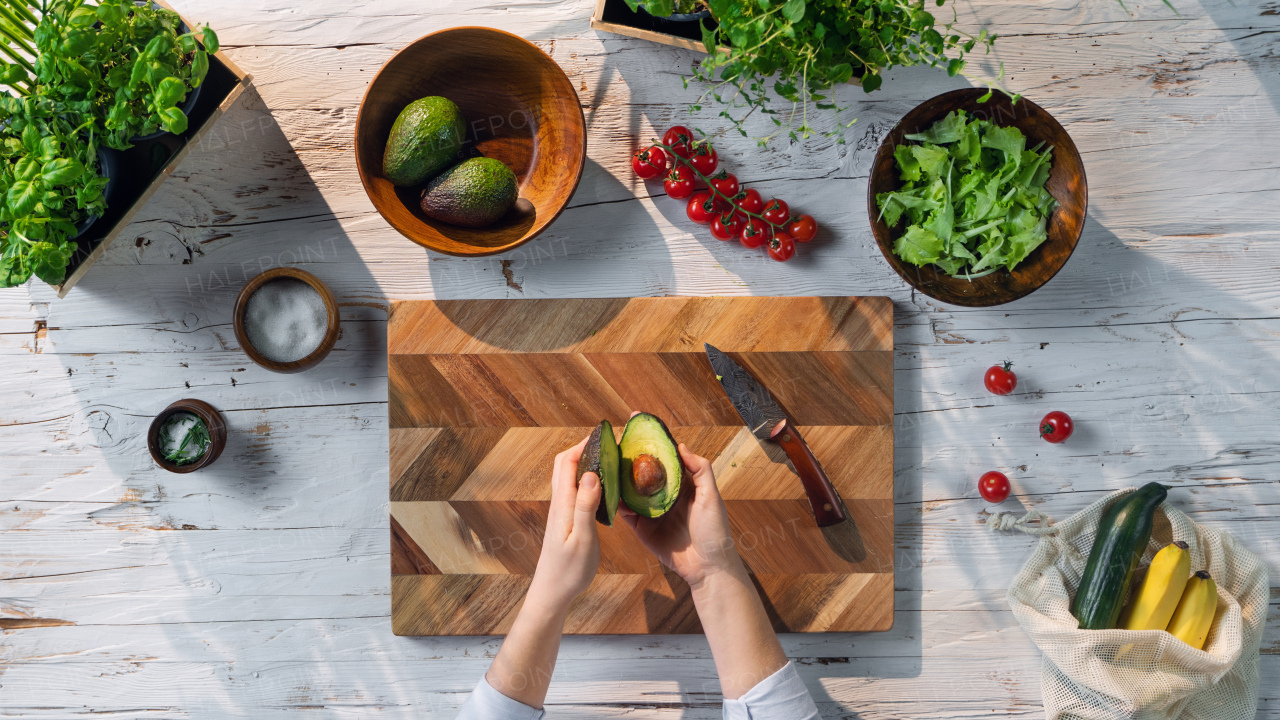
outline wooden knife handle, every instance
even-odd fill
[[[846,517],[839,495],[805,441],[789,420],[785,420],[771,433],[771,439],[782,446],[800,478],[811,505],[818,526],[823,527],[833,525],[844,521]]]

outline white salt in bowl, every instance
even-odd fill
[[[242,349],[258,365],[272,371],[286,373],[301,372],[317,365],[329,354],[337,340],[340,327],[337,304],[329,288],[313,274],[296,268],[280,267],[266,271],[252,278],[239,293],[234,307],[234,331]]]

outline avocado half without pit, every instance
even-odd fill
[[[588,472],[594,472],[600,480],[602,491],[600,502],[596,512],[596,520],[607,526],[612,526],[619,502],[619,468],[620,464],[619,449],[610,423],[606,420],[599,423],[589,437],[578,466],[578,482]]]
[[[679,495],[683,469],[676,442],[662,420],[648,413],[640,413],[631,418],[625,428],[619,446],[620,459],[619,480],[621,499],[638,515],[655,518],[665,514],[675,503]]]

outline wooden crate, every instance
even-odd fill
[[[210,68],[191,113],[187,131],[180,135],[167,134],[153,140],[142,142],[122,153],[116,175],[113,179],[112,200],[105,214],[76,241],[79,246],[67,270],[67,277],[56,288],[59,299],[64,297],[83,277],[165,181],[185,159],[193,145],[197,145],[251,84],[252,76],[244,72],[221,51],[210,56]],[[156,0],[158,5],[174,10],[165,0]],[[196,26],[182,18],[189,28]]]
[[[596,7],[590,22],[590,28],[642,39],[705,53],[705,48],[700,38],[700,33],[695,23],[688,23],[699,34],[694,37],[685,37],[631,24],[638,16],[632,12],[622,0],[597,0]]]

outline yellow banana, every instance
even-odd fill
[[[1167,628],[1168,632],[1195,648],[1202,649],[1209,633],[1216,612],[1217,598],[1216,584],[1207,571],[1201,570],[1189,579],[1181,599]]]
[[[1161,630],[1167,627],[1182,596],[1190,575],[1190,558],[1187,542],[1177,541],[1160,550],[1154,557],[1139,591],[1129,606],[1119,627],[1129,630]]]

